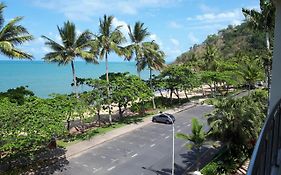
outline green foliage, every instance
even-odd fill
[[[246,23],[242,23],[242,24],[234,27],[230,25],[228,28],[220,30],[217,34],[208,36],[208,37],[203,43],[199,45],[195,45],[191,49],[177,57],[175,63],[188,63],[195,58],[198,60],[203,60],[205,54],[209,46],[215,47],[220,56],[218,56],[224,60],[228,60],[240,53],[246,54],[251,56],[262,55],[266,49],[266,44],[264,41],[265,33],[260,31],[254,32],[250,26]]]
[[[244,83],[248,85],[249,89],[254,86],[257,81],[260,81],[264,79],[264,73],[262,69],[262,66],[259,60],[251,58],[251,57],[244,56],[242,61],[239,63],[241,63],[238,70],[238,74],[239,74]]]
[[[24,58],[31,59],[32,57],[33,56],[23,51],[18,48],[15,46],[20,45],[29,41],[33,39],[33,36],[29,34],[29,33],[25,27],[17,24],[24,18],[22,17],[16,17],[11,20],[5,25],[4,26],[4,21],[3,12],[6,7],[4,3],[0,2],[0,27],[1,25],[0,34],[0,53],[11,58]]]
[[[275,15],[275,7],[272,1],[262,0],[260,0],[260,11],[258,11],[255,9],[251,9],[251,10],[243,8],[242,11],[250,27],[257,31],[264,31],[266,32],[273,31],[275,22],[274,23]]]
[[[70,22],[71,21],[68,21],[64,23],[63,27],[58,27],[58,30],[60,38],[62,42],[62,44],[59,43],[45,36],[41,37],[46,40],[45,43],[46,46],[50,47],[51,51],[45,55],[43,59],[47,61],[54,62],[56,62],[61,65],[69,64],[71,62],[76,58],[74,57],[80,57],[85,59],[86,60],[91,60],[94,62],[96,61],[93,53],[89,52],[88,50],[90,46],[90,43],[92,36],[91,32],[87,30],[78,35],[77,32],[75,24]]]
[[[212,162],[210,163],[204,167],[201,171],[202,174],[205,175],[216,175],[219,173],[217,172],[219,167],[218,163],[214,162]]]
[[[152,92],[151,90],[141,79],[134,75],[131,75],[127,73],[111,73],[110,72],[109,77],[111,81],[109,85],[110,87],[110,92],[113,104],[114,103],[116,103],[119,109],[119,114],[121,118],[123,113],[127,108],[129,103],[132,102],[132,103],[136,101],[137,100],[147,100],[152,97]]]
[[[127,108],[129,104],[134,103],[137,101],[149,100],[153,95],[151,90],[144,81],[143,81],[138,77],[134,75],[130,75],[127,71],[127,73],[109,73],[108,76],[110,80],[109,85],[106,81],[106,74],[102,75],[99,79],[78,79],[79,83],[83,83],[88,85],[93,88],[91,92],[86,93],[88,97],[88,103],[95,106],[99,108],[103,105],[110,103],[116,103],[119,109],[119,114],[121,118],[122,115]],[[107,87],[109,87],[109,96],[107,96]]]
[[[20,104],[18,105],[22,105],[24,102],[26,97],[33,96],[34,96],[34,93],[31,91],[27,89],[25,88],[27,87],[21,86],[19,87],[18,87],[14,89],[9,89],[5,92],[0,92],[0,99],[7,98],[11,101],[9,102]]]
[[[192,134],[176,133],[176,137],[180,139],[182,139],[191,143],[187,143],[186,146],[189,149],[194,150],[194,151],[196,155],[196,164],[197,170],[199,170],[200,158],[199,160],[200,152],[200,151],[202,147],[205,143],[206,142],[206,138],[207,134],[205,132],[203,128],[203,124],[200,124],[197,118],[193,118],[192,121]]]
[[[191,149],[200,149],[203,145],[206,140],[206,134],[203,128],[203,125],[199,123],[198,119],[194,118],[192,120],[192,133],[191,135],[187,135],[182,133],[178,133],[177,132],[176,137],[184,140],[192,142],[189,144],[187,144],[187,147]]]
[[[175,93],[179,100],[179,91],[181,90],[186,92],[187,90],[191,90],[194,88],[199,86],[199,83],[198,78],[194,72],[186,65],[171,65],[166,68],[156,77],[152,80],[160,84],[153,89],[162,89],[170,91],[170,97],[172,101],[172,93]]]
[[[257,138],[260,131],[266,115],[266,105],[267,107],[266,98],[266,93],[260,91],[256,91],[249,96],[247,96],[240,98],[229,98],[223,99],[215,105],[216,109],[208,116],[208,122],[211,128],[211,134],[215,137],[227,144],[227,147],[242,151],[246,151],[253,148],[253,143]]]
[[[120,49],[120,45],[126,41],[126,39],[120,29],[123,26],[118,26],[114,28],[113,23],[114,16],[110,16],[104,15],[103,18],[99,18],[99,33],[96,38],[92,43],[92,52],[97,54],[100,60],[105,58],[107,62],[108,53],[109,54],[112,52],[114,52],[120,56],[124,54],[122,49]]]
[[[50,140],[52,136],[60,136],[64,135],[65,131],[65,126],[64,121],[66,120],[65,107],[65,101],[61,101],[61,98],[41,99],[35,97],[31,97],[26,99],[22,105],[15,104],[17,103],[12,103],[6,98],[0,100],[0,119],[1,131],[0,135],[1,139],[0,146],[0,151],[5,157],[9,157],[18,154],[30,154],[40,149],[45,147]]]

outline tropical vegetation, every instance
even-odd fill
[[[90,42],[92,38],[92,36],[91,32],[87,30],[78,35],[76,29],[75,24],[70,22],[71,21],[66,21],[68,22],[65,22],[63,27],[57,27],[61,41],[61,43],[59,43],[48,37],[43,35],[42,38],[46,39],[45,45],[49,47],[52,51],[45,55],[43,59],[50,62],[55,62],[61,65],[71,64],[73,80],[76,95],[78,96],[77,85],[76,75],[75,71],[74,60],[75,58],[80,57],[86,60],[97,63],[97,61],[95,58],[93,53],[89,50],[90,46]]]
[[[130,43],[126,43],[125,34],[120,31],[123,26],[114,27],[113,23],[114,17],[105,15],[99,21],[97,35],[87,29],[79,35],[74,23],[68,21],[64,23],[63,27],[57,27],[61,41],[58,42],[44,35],[45,44],[51,51],[45,55],[43,59],[48,62],[54,62],[60,65],[71,64],[74,90],[74,94],[56,94],[44,99],[38,97],[26,87],[20,87],[0,93],[0,114],[1,136],[0,147],[1,165],[5,163],[9,169],[16,168],[17,164],[9,163],[19,159],[23,162],[36,162],[36,154],[46,151],[52,141],[57,139],[66,144],[70,142],[88,138],[106,130],[122,126],[133,121],[140,121],[148,114],[154,113],[159,109],[164,109],[190,101],[190,92],[197,92],[212,100],[215,110],[207,116],[208,124],[210,130],[206,131],[201,123],[196,119],[192,120],[192,134],[178,133],[177,137],[190,141],[189,148],[195,150],[198,163],[200,158],[200,150],[207,139],[220,140],[224,146],[224,151],[218,159],[210,164],[212,171],[227,173],[232,171],[240,157],[249,157],[266,116],[267,108],[267,94],[265,90],[254,90],[259,82],[270,76],[269,70],[271,50],[270,43],[272,42],[273,30],[272,22],[274,8],[270,2],[261,0],[261,11],[242,9],[246,17],[245,22],[237,26],[230,26],[207,38],[201,45],[195,45],[188,51],[179,56],[174,64],[165,65],[165,54],[156,42],[148,40],[149,33],[143,22],[136,22],[133,27],[128,26]],[[22,18],[17,17],[4,25],[3,11],[5,5],[0,3],[0,25],[5,27],[0,30],[0,52],[11,58],[33,58],[30,54],[24,52],[15,47],[32,39],[32,37],[23,26],[17,24]],[[76,58],[81,58],[87,62],[94,63],[105,60],[105,74],[98,78],[87,78],[77,77],[74,63]],[[108,63],[110,54],[115,54],[124,58],[129,61],[134,58],[139,76],[128,73],[115,73],[109,72]],[[148,80],[142,80],[139,73],[145,69],[149,69],[150,75]],[[234,98],[230,94],[244,90],[248,91],[244,97]],[[88,86],[87,91],[78,91],[79,86]],[[226,165],[218,164],[222,160],[229,163]],[[158,70],[157,74],[153,75],[151,70]],[[113,111],[113,107],[117,107],[117,111]],[[160,94],[155,97],[156,92]],[[105,111],[109,114],[107,118]]]
[[[16,47],[17,46],[27,42],[33,39],[33,36],[29,34],[28,30],[23,26],[18,24],[23,18],[24,17],[16,17],[11,20],[6,24],[5,25],[5,20],[3,16],[3,12],[6,7],[4,3],[2,1],[0,4],[0,27],[1,25],[0,34],[0,52],[4,55],[10,58],[31,59],[32,55],[28,53],[23,51]]]

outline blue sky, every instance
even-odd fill
[[[69,20],[75,23],[78,30],[81,31],[88,29],[95,33],[99,32],[97,28],[99,19],[105,14],[115,16],[114,26],[131,24],[132,25],[137,21],[143,22],[151,34],[149,39],[157,41],[166,54],[166,61],[172,61],[183,52],[188,50],[192,45],[201,43],[210,34],[216,33],[217,31],[226,27],[230,24],[236,25],[241,23],[244,18],[241,12],[241,7],[252,8],[258,8],[259,4],[259,0],[7,0],[3,2],[8,6],[4,12],[5,19],[9,20],[17,16],[24,16],[24,20],[21,23],[34,35],[35,40],[24,45],[23,48],[27,51],[33,54],[36,60],[40,60],[44,54],[48,52],[48,48],[44,46],[44,40],[39,37],[45,35],[56,40],[59,39],[56,25],[62,26],[65,21]],[[112,54],[109,61],[122,61],[123,59]],[[126,27],[121,30],[127,33]],[[7,59],[1,55],[0,59]]]

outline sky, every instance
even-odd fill
[[[170,62],[176,59],[177,56],[186,51],[193,45],[202,43],[208,35],[216,33],[229,25],[238,25],[245,19],[241,11],[242,7],[251,9],[253,8],[258,9],[259,5],[259,0],[5,0],[3,1],[7,7],[4,11],[5,23],[17,16],[24,16],[24,19],[19,23],[25,26],[35,39],[21,47],[26,51],[33,54],[35,60],[39,60],[50,50],[44,44],[44,40],[40,37],[43,35],[47,36],[59,42],[59,38],[57,26],[62,26],[65,21],[69,20],[75,23],[78,33],[88,29],[94,33],[98,33],[98,26],[99,20],[104,14],[111,15],[115,17],[113,22],[114,26],[123,25],[122,31],[127,35],[128,32],[127,25],[133,26],[135,22],[140,21],[147,27],[150,35],[146,40],[155,40],[166,54],[166,61]],[[110,55],[109,61],[121,61],[124,59],[114,55]],[[0,54],[0,59],[8,60]]]

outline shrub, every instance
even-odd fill
[[[216,162],[212,162],[208,164],[201,170],[201,173],[204,175],[217,175],[218,173],[217,171],[219,166]]]

